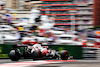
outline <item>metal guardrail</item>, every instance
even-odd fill
[[[100,48],[87,47],[83,47],[83,53],[82,51],[83,55],[83,59],[92,60],[100,60]]]

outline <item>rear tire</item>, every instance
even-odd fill
[[[10,59],[13,61],[18,61],[20,59],[20,55],[18,51],[14,50],[11,50],[9,54]]]
[[[64,50],[63,51],[62,50],[60,54],[61,56],[62,61],[63,60],[67,60],[69,56],[68,51]]]

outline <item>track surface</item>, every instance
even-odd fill
[[[9,60],[11,59],[0,59],[0,67],[100,67],[100,60],[66,60],[68,61],[64,60],[63,61],[61,60],[43,60],[37,61],[33,61],[30,59],[20,60],[16,62],[14,61]]]

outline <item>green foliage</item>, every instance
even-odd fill
[[[100,25],[96,26],[95,25],[93,29],[95,30],[99,28],[100,28]]]
[[[2,47],[0,45],[0,54],[2,51]]]

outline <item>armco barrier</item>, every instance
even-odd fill
[[[88,47],[84,47],[82,48],[83,50],[83,59],[90,60],[100,60],[100,48]]]
[[[68,50],[68,51],[71,57],[72,55],[74,58],[75,59],[82,59],[82,47],[81,46],[69,45],[43,45],[45,46],[49,46],[50,49],[52,49],[52,48],[59,51],[64,50]],[[0,58],[9,58],[8,53],[9,55],[10,50],[12,49],[12,45],[5,45],[1,44],[0,47]]]
[[[96,51],[97,55],[97,58],[95,59],[100,60],[100,48],[97,48],[97,53]]]

